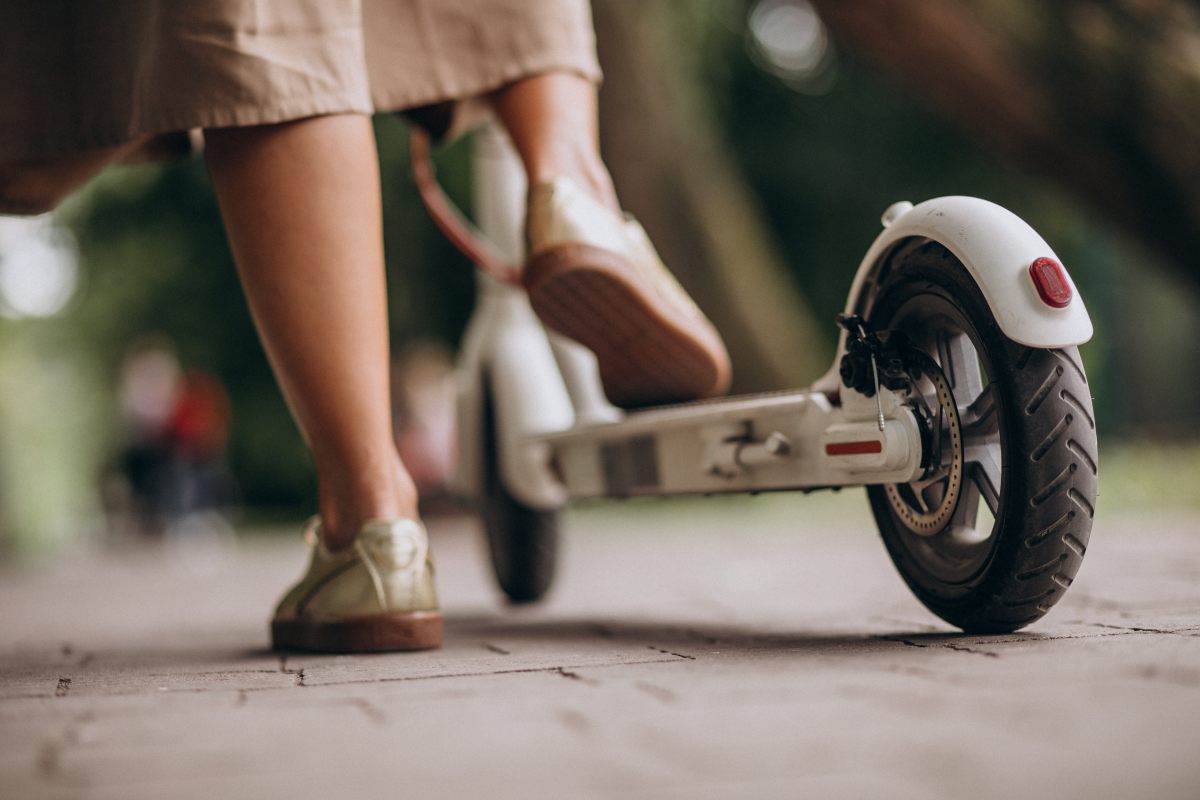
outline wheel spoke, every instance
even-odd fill
[[[949,468],[944,466],[926,478],[915,481],[911,484],[915,491],[924,491],[927,487],[940,482],[946,481],[949,476]]]
[[[974,543],[982,538],[985,538],[990,531],[975,531],[980,493],[966,488],[961,494],[953,515],[947,528],[956,539],[965,544]]]
[[[924,514],[930,513],[930,508],[924,494],[929,484],[921,487],[913,486],[913,496],[919,511]]]
[[[1001,484],[1000,446],[997,442],[988,444],[968,447],[966,454],[967,479],[976,487],[993,515],[999,513],[999,496]]]
[[[959,409],[959,413],[964,437],[969,440],[981,437],[990,437],[999,431],[998,407],[993,383],[989,384],[967,405]]]
[[[973,398],[978,397],[983,389],[982,374],[975,348],[966,333],[943,330],[937,335],[937,348],[940,362],[958,405],[965,405]]]

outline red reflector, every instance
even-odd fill
[[[826,454],[830,456],[841,456],[883,453],[883,443],[878,440],[866,440],[862,441],[827,443],[825,447]]]
[[[1050,258],[1042,257],[1034,261],[1029,268],[1030,275],[1041,299],[1047,305],[1054,308],[1064,308],[1071,302],[1072,292],[1065,273],[1060,264]]]

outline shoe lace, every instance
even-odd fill
[[[381,611],[387,611],[388,607],[386,587],[380,570],[360,537],[354,541],[354,546],[371,579]]]
[[[369,551],[364,545],[361,538],[355,538],[353,546],[358,557],[367,571],[376,595],[377,601],[383,611],[387,611],[387,593],[382,574]],[[303,532],[305,542],[312,548],[316,548],[321,545],[319,532],[321,525],[320,516],[313,516],[306,522]]]

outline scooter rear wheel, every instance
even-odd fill
[[[493,568],[498,584],[509,600],[515,603],[529,603],[541,600],[553,582],[557,561],[560,513],[556,510],[541,510],[524,505],[508,491],[503,482],[499,461],[499,445],[494,403],[490,391],[485,391],[483,402],[483,463],[481,513]]]
[[[1097,443],[1090,393],[1076,347],[1039,350],[1014,343],[1002,333],[974,280],[953,255],[936,243],[924,243],[895,254],[868,316],[874,330],[900,330],[939,366],[914,383],[910,398],[928,428],[927,447],[934,456],[921,479],[910,484],[867,487],[872,509],[890,556],[909,588],[933,613],[968,632],[1009,632],[1041,618],[1072,583],[1086,550],[1094,513],[1097,484]]]

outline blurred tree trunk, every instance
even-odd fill
[[[1033,0],[854,0],[811,0],[838,41],[875,62],[918,97],[992,150],[1054,181],[1085,200],[1165,257],[1175,272],[1195,289],[1200,289],[1200,67],[1200,6],[1188,0],[1066,0],[1050,3]]]
[[[756,202],[717,131],[678,33],[680,7],[662,3],[636,3],[625,0],[596,0],[593,4],[600,56],[607,77],[601,94],[601,145],[624,205],[646,226],[665,260],[724,335],[733,359],[735,391],[753,391],[803,386],[822,372],[830,357],[807,305],[777,250]]]

